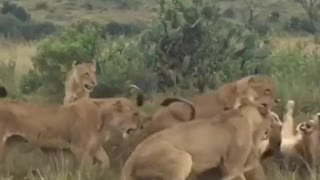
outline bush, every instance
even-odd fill
[[[278,21],[280,17],[280,13],[277,11],[272,11],[268,18],[268,19],[270,22],[274,22]]]
[[[22,87],[25,87],[32,83],[35,86],[30,87],[29,91],[34,91],[41,86],[45,85],[50,93],[57,93],[61,95],[64,86],[63,83],[65,80],[66,74],[69,70],[73,61],[76,60],[79,62],[92,61],[95,57],[99,34],[99,32],[93,25],[89,24],[85,25],[81,23],[78,23],[64,31],[60,33],[58,37],[56,36],[52,36],[48,37],[41,41],[39,45],[38,50],[36,56],[32,59],[34,64],[35,69],[38,73],[32,71],[26,76],[31,76],[24,81]]]
[[[310,23],[307,19],[301,19],[298,17],[291,17],[289,22],[284,28],[285,30],[290,31],[297,32],[302,31],[310,33],[314,33],[314,29]]]
[[[15,16],[8,14],[4,15],[0,15],[0,35],[2,35],[8,38],[23,38],[27,40],[34,40],[39,39],[45,36],[53,33],[56,32],[56,26],[51,23],[48,22],[44,23],[36,23],[32,21],[23,22],[18,19]]]
[[[223,12],[223,16],[226,17],[230,18],[234,18],[235,14],[234,9],[232,8],[228,8]]]
[[[117,4],[117,8],[120,9],[133,9],[139,6],[140,4],[140,2],[136,0],[115,0],[115,1]]]
[[[40,2],[36,3],[36,4],[34,9],[37,10],[48,10],[49,6],[48,6],[47,2]]]
[[[258,48],[261,40],[257,34],[246,29],[244,25],[233,23],[225,20],[219,16],[219,9],[212,5],[208,4],[196,7],[191,0],[180,1],[174,0],[168,0],[170,1],[160,2],[160,12],[159,17],[154,20],[152,27],[144,32],[141,39],[141,48],[145,51],[148,67],[150,67],[156,72],[159,79],[159,89],[164,89],[176,86],[180,88],[186,88],[195,87],[202,92],[206,87],[215,88],[227,81],[235,79],[248,74],[255,73],[262,62],[269,54],[266,47]]]
[[[156,88],[157,80],[156,74],[152,72],[152,70],[147,68],[142,52],[138,48],[138,41],[134,39],[135,40],[128,41],[127,39],[125,42],[122,36],[121,38],[109,44],[105,51],[102,52],[101,58],[103,62],[103,69],[100,73],[100,82],[98,86],[91,95],[94,97],[108,97],[122,94],[127,93],[128,83],[132,83],[136,84],[146,92],[150,92],[155,90],[151,88]]]
[[[9,1],[5,1],[3,4],[1,11],[1,14],[11,14],[13,15],[18,19],[22,21],[26,21],[30,19],[30,14],[28,13],[27,12],[24,8],[17,5],[18,4],[10,3]]]
[[[227,81],[233,80],[245,75],[256,73],[269,72],[264,68],[265,60],[269,53],[267,46],[260,47],[261,39],[257,33],[249,30],[243,25],[227,21],[220,17],[218,9],[210,4],[202,6],[194,6],[192,0],[169,0],[164,2],[160,1],[161,12],[148,29],[144,30],[140,35],[124,42],[123,36],[107,39],[107,49],[98,52],[100,46],[98,42],[102,29],[96,24],[81,22],[65,30],[58,36],[46,38],[39,46],[37,54],[34,59],[34,66],[38,72],[30,80],[25,80],[25,84],[32,84],[36,86],[44,86],[37,82],[45,82],[51,93],[62,93],[66,74],[74,59],[80,62],[95,59],[98,63],[98,70],[99,84],[93,94],[96,98],[123,93],[128,82],[136,83],[146,91],[152,92],[159,91],[165,91],[172,88],[176,89],[196,88],[202,91],[206,88],[215,88]],[[119,24],[114,23],[109,26],[114,34],[120,28]],[[35,83],[29,82],[35,80]]]
[[[29,40],[35,40],[40,39],[46,36],[54,33],[57,31],[57,27],[53,24],[49,22],[41,22],[37,23],[30,21],[28,22],[23,24],[21,30],[21,34],[24,39]]]
[[[4,15],[0,15],[0,34],[8,38],[9,37],[16,37],[21,35],[21,32],[22,22],[15,17],[15,16],[8,14]]]
[[[103,28],[103,32],[107,33],[111,35],[132,35],[140,33],[142,28],[140,26],[133,24],[122,24],[117,22],[113,22],[113,21],[109,23]]]
[[[80,6],[87,10],[93,10],[94,7],[93,6],[90,2],[86,2]]]

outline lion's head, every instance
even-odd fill
[[[256,102],[268,108],[269,109],[271,109],[275,104],[280,102],[280,100],[276,98],[276,89],[274,83],[273,83],[271,78],[267,76],[257,75],[253,75],[241,79],[236,82],[237,93],[241,95],[245,95],[249,97],[251,100]]]
[[[304,135],[305,136],[310,135],[315,132],[318,131],[318,123],[317,125],[316,121],[312,120],[310,120],[303,122],[299,123],[296,127],[296,131],[300,134]]]
[[[87,92],[91,92],[96,85],[97,85],[96,70],[96,63],[94,60],[93,63],[87,63],[85,62],[80,64],[76,64],[76,62],[73,63],[72,68],[74,73],[74,77],[77,82],[80,83],[81,88]]]
[[[101,110],[105,120],[109,128],[114,132],[121,133],[123,139],[127,139],[128,135],[140,128],[143,116],[142,115],[139,110],[139,109],[134,103],[129,100],[125,98],[117,98],[113,99],[93,99],[93,100],[98,106]]]

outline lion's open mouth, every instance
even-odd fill
[[[93,86],[91,86],[87,84],[84,85],[84,86],[87,91],[91,92],[93,90]]]

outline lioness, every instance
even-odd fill
[[[150,120],[143,124],[143,129],[137,131],[133,134],[126,140],[120,143],[120,149],[117,153],[121,153],[121,162],[125,162],[134,149],[139,143],[152,134],[168,127],[172,127],[178,124],[188,121],[193,120],[195,116],[195,108],[192,102],[191,102],[183,98],[170,97],[172,98],[167,98],[161,102],[161,106],[152,116]],[[169,114],[165,113],[162,113],[163,110],[167,111],[167,106],[173,103],[181,103],[181,107],[187,107],[190,109],[188,114],[184,114],[180,112],[173,111]]]
[[[294,101],[290,100],[287,104],[286,111],[284,115],[284,130],[282,133],[282,137],[281,152],[284,157],[291,159],[300,159],[310,167],[314,167],[318,163],[320,162],[320,139],[319,141],[320,133],[320,113],[318,113],[310,120],[300,123],[296,126],[295,133],[293,127],[294,125],[292,116],[294,107]]]
[[[68,103],[73,102],[81,98],[86,97],[88,98],[90,93],[94,88],[97,84],[96,73],[96,61],[93,61],[93,63],[89,63],[83,62],[85,63],[75,64],[78,62],[74,61],[72,65],[72,69],[67,73],[67,77],[64,86],[65,84],[65,95],[63,104],[67,104]]]
[[[20,136],[37,146],[44,148],[69,149],[75,156],[81,167],[85,164],[91,165],[93,158],[101,162],[103,167],[109,167],[109,159],[102,146],[109,134],[111,128],[118,128],[124,135],[131,129],[136,129],[139,125],[136,112],[128,107],[124,100],[113,100],[111,103],[106,100],[94,100],[86,98],[82,98],[77,101],[63,105],[38,105],[22,102],[8,101],[0,102],[0,112],[1,116],[0,123],[0,137],[4,140],[0,144],[0,160],[3,155],[6,141],[9,137],[16,135]]]
[[[139,107],[130,100],[124,97],[115,97],[113,98],[90,98],[90,100],[94,102],[103,112],[106,107],[108,108],[111,105],[116,104],[117,106],[113,110],[113,114],[109,114],[110,118],[108,119],[113,119],[112,124],[113,128],[117,131],[122,133],[122,138],[126,139],[130,133],[131,133],[137,130],[141,126],[142,122],[145,117],[145,114],[139,110]],[[107,141],[109,138],[109,133],[106,139]]]
[[[28,103],[8,101],[8,102],[0,102],[0,112],[1,116],[0,123],[0,136],[2,140],[0,144],[0,158],[2,158],[4,152],[6,140],[10,137],[16,135],[20,136],[35,145],[40,147],[68,149],[74,154],[81,168],[85,164],[91,162],[92,158],[95,158],[102,162],[103,165],[108,165],[108,160],[106,154],[102,148],[101,143],[105,137],[104,119],[102,119],[102,113],[93,102],[88,99],[83,99],[78,101],[64,105],[36,105]]]
[[[195,119],[205,119],[218,114],[224,111],[229,110],[236,108],[239,104],[236,99],[241,96],[245,96],[250,97],[250,99],[266,106],[270,109],[274,102],[279,102],[275,98],[275,88],[270,78],[266,76],[252,75],[233,82],[222,85],[218,90],[211,92],[206,93],[193,97],[190,102],[188,100],[188,104],[192,104],[196,108],[195,113]],[[128,156],[131,152],[130,151],[141,142],[144,138],[153,133],[172,126],[177,124],[187,122],[194,119],[194,118],[190,118],[190,109],[186,103],[177,102],[175,103],[173,102],[157,111],[153,116],[152,120],[141,134],[141,138],[134,137],[130,138],[128,143],[126,142],[127,146],[123,157],[124,162]],[[131,147],[128,147],[129,143]]]
[[[216,90],[198,95],[194,96],[191,101],[194,105],[196,109],[196,119],[201,118],[209,118],[218,114],[226,110],[232,109],[236,109],[239,105],[236,101],[239,96],[245,93],[249,93],[248,88],[250,88],[250,97],[252,93],[255,98],[253,100],[266,105],[270,110],[274,103],[280,102],[276,97],[276,90],[274,85],[270,77],[261,75],[251,75],[230,83],[226,83]],[[176,103],[172,103],[168,108],[168,112],[163,111],[168,114],[177,109],[178,113],[182,109],[187,109]],[[190,111],[188,109],[184,111],[187,113]]]
[[[230,179],[243,176],[244,169],[250,169],[254,167],[258,160],[257,158],[252,158],[248,161],[249,154],[256,151],[256,145],[262,138],[267,127],[270,123],[270,115],[266,106],[257,105],[245,98],[241,98],[238,109],[225,112],[218,116],[210,118],[212,120],[199,120],[188,122],[163,130],[152,135],[139,144],[124,165],[122,173],[122,180],[144,179],[151,178],[149,179],[184,180],[192,173],[198,174],[214,167],[222,167],[223,171],[223,177]],[[211,140],[207,137],[214,137],[215,140]]]

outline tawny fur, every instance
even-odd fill
[[[296,159],[300,159],[310,167],[314,167],[315,165],[319,163],[320,157],[319,152],[320,154],[320,144],[319,137],[320,133],[319,124],[319,118],[318,114],[314,116],[312,120],[305,121],[298,124],[294,130],[293,128],[294,126],[293,117],[294,101],[290,100],[287,104],[286,111],[284,115],[284,122],[283,124],[284,128],[282,132],[282,137],[281,152],[284,157],[289,158]]]
[[[138,145],[125,164],[123,168],[122,176],[123,180],[130,180],[142,178],[158,178],[183,180],[191,173],[199,174],[213,167],[223,167],[224,177],[243,177],[243,172],[245,169],[245,165],[250,166],[258,162],[258,158],[252,157],[248,159],[257,149],[255,148],[257,144],[262,138],[266,129],[271,121],[266,108],[263,112],[255,106],[249,103],[244,106],[240,105],[239,109],[226,112],[209,120],[198,120],[191,122],[187,122],[161,131],[152,135]],[[215,139],[207,138],[210,137]]]
[[[101,145],[106,135],[102,114],[97,105],[86,99],[85,99],[65,105],[37,105],[28,103],[9,101],[0,102],[0,112],[1,116],[0,123],[0,136],[1,140],[0,147],[0,158],[3,158],[6,141],[9,137],[16,135],[20,136],[36,146],[41,147],[63,149],[69,149],[75,156],[80,166],[86,164],[90,165],[94,157],[95,158],[102,162],[102,166],[109,166],[109,161]]]
[[[233,109],[236,105],[237,97],[242,96],[249,96],[259,103],[265,104],[272,106],[276,100],[274,95],[276,94],[274,85],[269,77],[261,76],[249,76],[236,81],[223,85],[217,91],[210,92],[195,96],[190,102],[186,103],[178,102],[169,104],[168,106],[162,107],[153,114],[152,119],[145,127],[141,134],[139,138],[135,136],[127,140],[133,142],[125,142],[125,147],[126,155],[123,156],[124,162],[130,153],[130,149],[135,149],[133,148],[146,137],[153,133],[172,126],[192,120],[194,118],[190,118],[190,114],[191,112],[188,104],[192,103],[192,104],[196,109],[195,118],[206,118],[212,116],[217,115],[222,112],[229,109]],[[130,144],[130,147],[127,146]]]
[[[63,105],[39,105],[28,103],[12,101],[6,101],[0,102],[0,112],[1,116],[0,123],[0,137],[2,140],[0,146],[0,159],[4,154],[5,144],[7,139],[12,136],[17,135],[22,137],[34,145],[42,148],[59,149],[69,149],[75,155],[76,159],[81,167],[85,164],[91,165],[93,158],[101,162],[103,167],[109,167],[109,158],[102,146],[109,138],[111,129],[117,129],[123,136],[127,136],[130,130],[134,130],[140,127],[140,118],[137,106],[126,98],[100,99],[94,99],[84,98],[77,101]]]
[[[93,90],[96,85],[97,85],[96,72],[96,62],[90,63],[84,63],[76,64],[75,60],[72,65],[72,68],[67,74],[66,80],[64,86],[65,84],[65,95],[63,103],[64,104],[70,103],[82,98],[89,98],[90,94]]]

